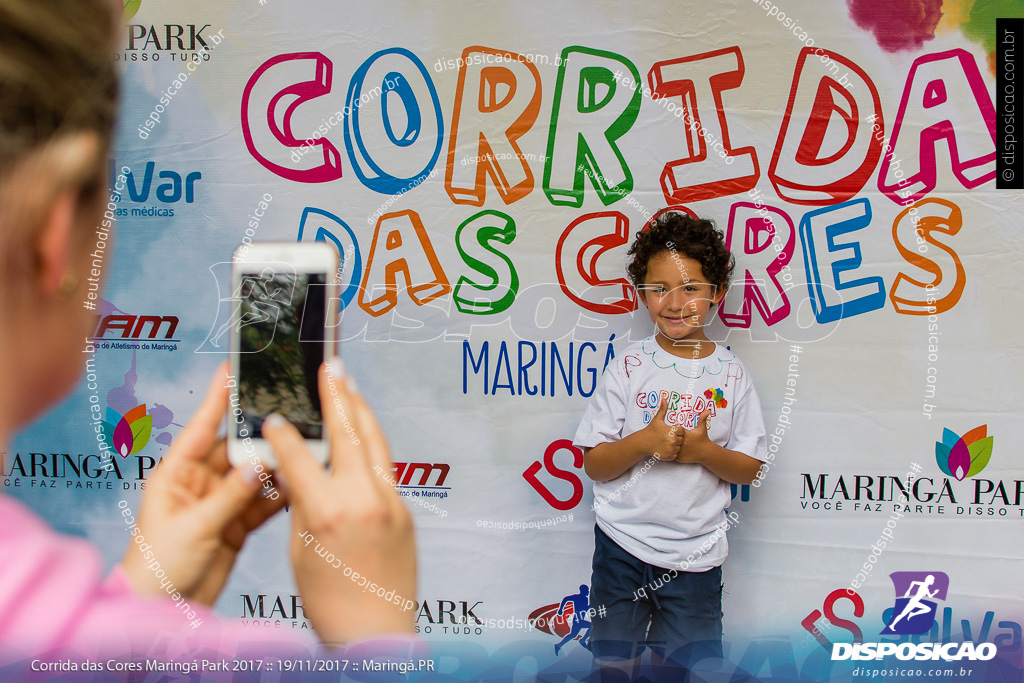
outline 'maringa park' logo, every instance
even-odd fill
[[[126,458],[137,453],[145,447],[150,440],[153,424],[153,416],[146,413],[146,405],[142,404],[135,407],[121,415],[111,407],[107,406],[106,421],[102,422],[104,434],[113,451]]]
[[[988,463],[993,449],[993,437],[986,435],[988,425],[982,425],[967,432],[961,437],[946,427],[943,432],[943,441],[935,443],[936,461],[943,473],[961,481],[966,477],[971,477],[980,473]]]
[[[173,439],[172,428],[182,426],[174,421],[175,413],[163,404],[151,401],[143,404],[135,393],[138,381],[136,353],[124,376],[124,382],[106,392],[106,413],[101,413],[102,405],[92,359],[86,362],[87,377],[93,391],[90,401],[90,430],[96,434],[86,442],[94,452],[49,452],[47,446],[37,446],[11,453],[0,452],[0,485],[6,488],[96,489],[114,491],[145,489],[146,478],[160,462],[159,451],[171,445]]]
[[[911,462],[912,471],[904,475],[875,471],[801,472],[802,490],[799,502],[801,509],[829,514],[836,512],[892,512],[983,517],[1024,518],[1024,479],[987,478],[980,476],[988,466],[993,453],[994,437],[987,435],[987,423],[966,431],[961,436],[949,428],[942,429],[942,441],[928,442],[928,448],[934,443],[935,461],[943,476],[933,474],[934,470]]]
[[[123,10],[122,21],[126,22],[133,18],[141,7],[141,0],[123,0]]]

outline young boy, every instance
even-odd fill
[[[654,335],[625,348],[607,368],[588,405],[573,442],[584,450],[584,469],[593,480],[597,524],[590,604],[596,608],[591,641],[596,665],[638,658],[643,641],[659,654],[681,664],[706,656],[721,656],[721,566],[729,551],[725,531],[731,524],[724,511],[731,501],[730,483],[749,484],[755,477],[766,454],[766,438],[759,400],[746,368],[729,349],[708,340],[703,329],[713,305],[723,299],[734,264],[722,236],[708,220],[698,220],[677,211],[657,215],[631,246],[628,274],[657,329]]]

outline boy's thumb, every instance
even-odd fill
[[[665,416],[667,412],[667,400],[663,400],[659,406],[656,416],[660,418],[664,423],[665,419]]]

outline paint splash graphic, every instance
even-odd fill
[[[943,0],[846,0],[852,18],[858,27],[872,33],[881,48],[887,52],[920,49],[925,41],[932,40],[942,15]]]
[[[994,76],[996,72],[996,18],[1024,18],[1024,2],[1020,0],[846,0],[853,21],[862,29],[871,32],[882,49],[888,52],[918,49],[936,36],[959,32],[968,40],[981,46],[986,53],[989,72]]]
[[[960,437],[948,428],[943,430],[943,442],[936,442],[936,460],[939,467],[946,475],[962,480],[966,477],[975,475],[981,472],[988,463],[992,453],[993,443],[993,437],[987,436],[987,425],[982,425],[971,430]]]
[[[718,388],[710,389],[709,387],[704,393],[705,398],[713,401],[718,408],[723,409],[727,407],[728,403],[724,397],[724,393],[722,389]]]
[[[174,413],[164,405],[155,402],[147,415],[145,404],[138,400],[135,392],[138,376],[136,369],[137,361],[137,352],[133,351],[131,366],[125,374],[123,384],[110,390],[107,395],[107,418],[103,425],[103,429],[112,450],[125,457],[139,452],[151,438],[162,445],[171,446],[172,436],[169,431],[162,431],[153,435],[154,430],[163,430],[172,425],[181,426],[173,421]]]
[[[1024,3],[1019,0],[945,0],[943,7],[944,17],[938,28],[939,34],[959,30],[968,40],[982,46],[986,54],[989,70],[993,76],[996,72],[996,18],[1017,18],[1024,17]]]
[[[107,395],[107,405],[122,415],[140,403],[135,396],[135,389],[138,379],[136,368],[137,360],[137,356],[135,351],[133,351],[130,369],[124,374],[124,381],[122,386],[111,389]]]

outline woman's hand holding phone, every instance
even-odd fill
[[[216,438],[228,406],[227,363],[218,366],[202,404],[150,477],[138,511],[137,528],[122,560],[122,565],[135,590],[142,595],[168,595],[168,587],[186,597],[207,605],[213,604],[224,585],[248,532],[258,527],[284,505],[284,499],[270,500],[257,496],[262,485],[249,462],[233,468],[229,465],[225,440]],[[157,570],[164,570],[165,578],[157,578]]]
[[[322,642],[337,643],[368,636],[414,631],[414,614],[409,608],[416,595],[416,560],[413,526],[410,514],[389,481],[392,469],[387,442],[372,412],[345,373],[340,358],[319,368],[319,389],[323,416],[330,435],[330,473],[316,462],[298,431],[280,416],[271,416],[263,423],[263,436],[272,444],[285,480],[292,509],[291,556],[304,609]]]

